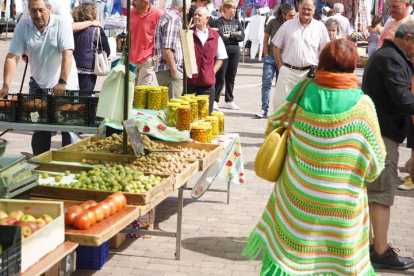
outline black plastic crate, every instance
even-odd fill
[[[90,97],[89,100],[89,126],[98,127],[99,127],[102,122],[104,119],[104,118],[96,116],[98,103],[99,99],[98,97]]]
[[[97,247],[89,246],[79,246],[76,250],[76,269],[86,269],[99,270],[103,267],[107,260],[109,255],[109,240]]]
[[[73,96],[63,95],[61,96],[53,96],[52,102],[53,104],[52,111],[53,109],[53,124],[74,125],[88,126],[88,97],[80,96]]]
[[[16,122],[17,112],[17,108],[18,98],[17,94],[8,94],[7,98],[5,99],[0,99],[0,121],[12,122]]]
[[[47,94],[38,93],[34,94],[18,94],[17,122],[24,123],[33,123],[50,124],[53,122],[52,105],[52,96]]]
[[[3,251],[0,255],[0,276],[8,276],[19,275],[21,270],[21,241],[22,237],[21,232],[21,226],[16,226],[0,225],[0,243],[3,247]]]

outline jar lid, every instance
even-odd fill
[[[152,87],[147,89],[150,91],[158,91],[162,90],[158,87]]]
[[[224,113],[222,112],[212,112],[211,115],[216,116],[224,116]]]
[[[180,103],[175,103],[173,102],[171,103],[172,102],[168,103],[168,106],[177,107],[181,105]]]
[[[191,100],[187,100],[191,103],[197,103],[198,102],[197,99],[193,98],[189,99]]]
[[[190,104],[189,101],[182,101],[181,104],[184,105],[189,105]]]
[[[179,99],[188,100],[192,99],[188,96],[179,96]]]
[[[199,125],[207,127],[211,127],[211,123],[207,122],[202,122],[200,123],[199,124]]]
[[[198,95],[198,97],[206,99],[209,99],[210,96],[208,95]]]
[[[209,120],[216,121],[219,119],[217,117],[213,116],[208,116],[204,119],[207,120],[208,121]]]
[[[187,96],[191,98],[195,98],[196,96],[196,94],[188,94],[184,95]]]
[[[201,129],[199,130],[204,129],[204,127],[197,124],[193,124],[192,126],[191,124],[191,129]]]
[[[149,88],[147,87],[139,86],[135,86],[135,90],[146,90]]]
[[[162,90],[168,90],[169,88],[165,86],[159,86],[158,88]]]
[[[199,101],[201,100],[205,101],[207,99],[199,96],[195,97],[195,99]]]
[[[180,106],[176,108],[180,109],[190,109],[190,106],[188,105],[180,105]]]
[[[170,102],[177,103],[181,103],[184,101],[182,99],[178,99],[174,98],[176,99],[170,99]]]

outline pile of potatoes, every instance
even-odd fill
[[[122,154],[123,152],[122,148],[123,142],[123,134],[119,135],[114,133],[110,137],[94,142],[88,142],[88,144],[80,148],[79,151],[94,152],[100,152],[118,154]],[[183,148],[180,146],[176,147],[172,147],[149,139],[148,135],[141,135],[142,139],[144,143],[144,147],[153,150],[157,150],[180,149],[182,152],[172,153],[167,153],[170,154],[177,155],[181,158],[186,159],[200,159],[204,158],[207,154],[206,150],[202,150],[190,148]],[[128,145],[127,154],[133,155],[134,153],[133,149],[129,140],[128,141]]]
[[[132,169],[141,171],[145,173],[160,174],[164,174],[175,175],[180,173],[184,171],[190,164],[183,159],[177,155],[153,153],[148,155],[142,155],[138,157],[133,161],[124,166],[129,167]]]

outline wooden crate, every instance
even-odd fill
[[[22,273],[28,268],[40,260],[44,256],[55,249],[57,247],[64,242],[65,238],[63,203],[58,202],[26,200],[0,199],[0,209],[8,213],[14,210],[21,210],[26,214],[30,214],[35,216],[39,216],[43,214],[48,214],[54,218],[54,220],[31,235],[22,240],[21,267],[21,271]]]
[[[100,201],[105,199],[114,192],[110,191],[105,191],[81,189],[57,187],[53,186],[40,185],[33,188],[31,191],[32,196],[51,198],[56,198],[72,200],[93,200]],[[174,185],[175,184],[174,177],[169,175],[161,175],[153,174],[164,178],[161,182],[144,194],[123,192],[127,200],[128,204],[135,205],[144,205],[150,202],[160,193],[165,189]],[[85,167],[77,166],[69,166],[61,164],[47,163],[42,163],[33,171],[44,171],[62,173],[67,170],[75,174],[85,170]]]
[[[179,147],[186,148],[190,148],[207,151],[207,156],[201,159],[186,159],[186,161],[199,161],[199,171],[204,171],[208,168],[222,155],[224,151],[222,146],[217,144],[209,144],[186,142],[170,142],[159,140],[155,142],[162,144],[170,146],[175,148]],[[78,151],[81,147],[86,145],[90,142],[94,142],[105,139],[101,137],[90,137],[73,144],[68,145],[60,149],[66,151]],[[120,155],[118,154],[114,154],[99,152],[95,154],[99,154]]]
[[[64,151],[49,151],[42,154],[36,156],[28,160],[28,162],[40,164],[41,163],[60,162],[64,162],[64,165],[79,166],[85,168],[86,164],[82,164],[82,159],[91,160],[98,160],[101,162],[119,162],[128,163],[137,157],[134,155],[127,155],[94,153],[88,152]]]
[[[191,162],[189,167],[185,169],[182,173],[175,175],[175,179],[173,187],[173,190],[175,190],[182,186],[183,185],[193,176],[198,172],[199,167],[199,163],[198,161],[194,161],[192,162]]]

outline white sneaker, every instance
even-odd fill
[[[254,115],[257,117],[262,118],[266,118],[267,116],[267,112],[266,112],[263,110],[262,110],[256,114]]]
[[[218,104],[215,100],[213,106],[213,110],[218,110],[219,109]]]
[[[239,110],[240,109],[233,101],[231,102],[226,102],[224,106],[224,108],[235,110]]]

